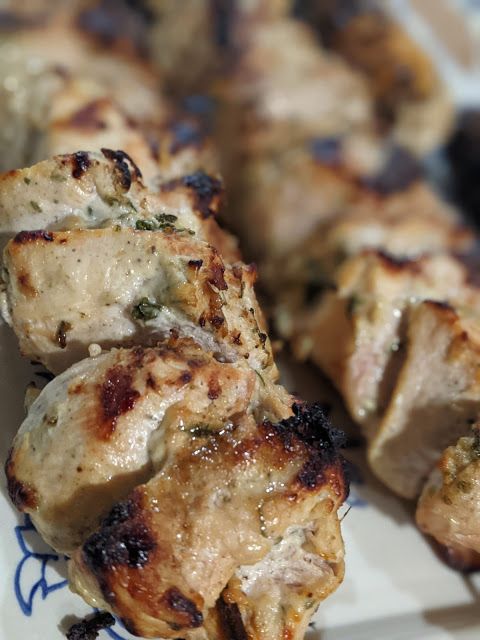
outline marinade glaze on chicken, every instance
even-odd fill
[[[136,635],[153,638],[302,640],[313,611],[344,579],[344,551],[337,512],[348,492],[339,446],[342,440],[318,405],[306,406],[277,385],[277,372],[262,312],[253,290],[257,270],[241,262],[235,238],[220,228],[215,220],[224,200],[216,153],[201,119],[190,111],[176,109],[159,91],[163,79],[146,62],[135,19],[132,32],[126,30],[127,2],[120,22],[111,21],[114,2],[56,3],[55,12],[40,2],[38,7],[18,7],[18,29],[0,35],[0,46],[12,64],[0,107],[15,126],[15,141],[1,137],[3,174],[0,178],[0,231],[2,239],[2,313],[15,332],[23,354],[59,374],[37,395],[14,441],[6,465],[9,494],[16,508],[28,514],[46,542],[70,557],[70,587],[93,606],[113,612]],[[106,23],[119,28],[105,32]]]

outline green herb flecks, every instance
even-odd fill
[[[144,321],[152,320],[158,316],[161,310],[162,306],[151,300],[146,297],[144,297],[133,307],[132,312],[132,317],[137,320]]]
[[[30,205],[35,212],[40,213],[42,212],[42,208],[39,204],[38,202],[32,200],[31,202],[30,200]]]

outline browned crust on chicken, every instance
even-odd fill
[[[274,537],[281,535],[289,523],[299,518],[308,520],[313,503],[328,495],[333,507],[344,499],[346,491],[341,462],[335,451],[335,437],[318,424],[318,414],[294,405],[295,416],[274,423],[268,420],[255,426],[252,422],[243,436],[245,425],[208,437],[203,436],[201,446],[179,450],[174,464],[170,464],[146,485],[136,488],[127,500],[116,505],[99,530],[86,540],[81,551],[75,553],[72,570],[77,584],[96,582],[103,598],[133,632],[151,637],[158,635],[173,637],[201,626],[220,595],[219,589],[229,580],[235,565],[245,562],[250,553],[250,563],[263,555]],[[199,575],[189,576],[185,571],[187,566],[197,567],[196,571],[209,573],[210,569],[196,562],[200,541],[207,546],[204,552],[222,558],[216,569],[214,592],[209,591]],[[212,501],[219,486],[234,488],[229,499],[220,506]],[[237,529],[250,540],[249,548],[264,548],[253,555],[235,541]],[[215,533],[209,533],[208,513],[213,508],[216,512]],[[264,493],[275,478],[283,478],[278,489]]]

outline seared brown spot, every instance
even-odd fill
[[[233,338],[233,342],[238,345],[241,345],[242,343],[241,338],[241,334],[240,332]]]
[[[130,169],[130,165],[133,171],[133,175],[135,179],[141,179],[142,175],[139,169],[128,154],[120,150],[115,151],[110,149],[102,148],[101,150],[104,156],[115,163],[115,167],[119,183],[124,191],[129,191],[132,181],[132,175]]]
[[[38,240],[50,242],[54,240],[54,236],[50,233],[44,230],[36,230],[32,231],[21,231],[14,237],[13,241],[18,244],[25,244],[30,242],[34,242]]]
[[[193,174],[164,183],[161,187],[163,191],[171,191],[182,185],[191,190],[194,195],[195,201],[195,207],[202,215],[205,218],[215,215],[217,211],[224,192],[222,182],[218,179],[208,175],[202,171],[198,171]]]
[[[184,384],[188,384],[192,379],[192,374],[188,371],[183,371],[180,377],[180,381]]]
[[[231,603],[226,601],[222,595],[215,604],[219,615],[219,619],[221,624],[224,637],[230,640],[248,640],[248,636],[244,626],[240,611],[238,606],[235,602]]]
[[[63,320],[59,324],[55,336],[55,340],[61,349],[65,349],[67,345],[67,332],[72,329],[72,325],[68,322]]]
[[[31,283],[29,273],[25,273],[21,272],[18,277],[18,282],[21,289],[25,295],[31,296],[36,295],[37,291],[36,290]]]
[[[72,155],[72,176],[76,179],[80,179],[90,166],[91,162],[88,153],[83,151],[80,151]]]
[[[22,511],[35,509],[37,505],[37,497],[35,489],[27,483],[22,482],[17,479],[15,475],[15,465],[13,459],[13,449],[11,449],[8,456],[5,466],[5,471],[7,479],[7,487],[10,498],[12,502],[18,510]]]
[[[203,616],[193,601],[186,597],[180,590],[175,587],[172,587],[165,592],[162,599],[168,609],[175,613],[175,623],[180,624],[182,629],[183,627],[194,628],[200,627],[203,623]]]
[[[221,386],[217,377],[214,373],[210,378],[208,384],[208,398],[211,400],[215,400],[220,396],[222,391]]]
[[[100,108],[104,102],[103,100],[96,100],[88,104],[73,114],[70,119],[70,124],[78,128],[92,130],[100,130],[105,129],[107,125],[100,115]]]
[[[220,261],[214,260],[210,268],[210,276],[208,282],[214,286],[219,290],[227,290],[228,288],[224,276],[225,269],[223,265]]]
[[[202,267],[203,263],[203,260],[199,259],[197,260],[189,260],[188,262],[188,266],[196,270],[198,270]]]
[[[273,429],[283,442],[284,449],[288,452],[296,450],[298,444],[305,446],[308,454],[307,459],[298,474],[297,479],[301,487],[313,490],[328,480],[332,466],[342,462],[337,449],[345,445],[345,435],[331,426],[325,412],[323,406],[317,403],[310,405],[301,405],[295,403],[292,408],[293,412],[292,416],[273,425],[268,422],[264,423],[264,427]]]
[[[210,318],[210,323],[217,329],[222,326],[225,320],[224,317],[216,315],[214,315],[214,316]]]
[[[115,366],[108,370],[104,381],[100,388],[100,403],[102,410],[101,421],[97,432],[100,438],[108,439],[114,431],[118,417],[132,409],[140,395],[138,391],[132,387],[133,378],[129,370],[121,366]]]
[[[79,383],[73,385],[69,387],[68,392],[69,395],[78,395],[84,392],[85,388],[85,384],[83,382],[79,382]]]
[[[155,379],[152,375],[151,373],[148,373],[146,381],[146,385],[147,387],[152,389],[155,390],[157,389],[157,383]]]
[[[115,505],[108,516],[102,523],[100,529],[89,537],[83,545],[83,557],[86,564],[100,579],[103,573],[111,570],[115,567],[124,565],[137,570],[147,564],[150,554],[157,546],[154,538],[149,529],[141,503],[142,495],[136,492],[130,498]]]

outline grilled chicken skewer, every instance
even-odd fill
[[[336,511],[345,497],[342,463],[335,450],[336,433],[329,428],[320,410],[292,406],[294,400],[267,378],[260,378],[242,357],[235,363],[221,363],[192,340],[180,339],[149,349],[116,350],[78,363],[48,384],[34,403],[16,439],[6,468],[11,496],[17,507],[29,513],[41,533],[55,548],[74,556],[70,566],[71,585],[93,606],[107,607],[122,617],[132,632],[147,637],[230,638],[222,626],[222,605],[234,609],[250,637],[265,640],[284,636],[301,639],[313,608],[340,583],[343,575],[343,550]]]
[[[91,43],[77,27],[95,24],[88,9],[73,23],[61,13],[43,32],[43,37],[71,38],[61,74],[55,68],[55,55],[41,52],[42,30],[31,28],[6,43],[23,71],[26,53],[38,62],[38,82],[26,84],[45,100],[41,130],[29,126],[20,108],[15,120],[26,135],[1,181],[0,228],[5,246],[3,312],[17,333],[23,352],[59,374],[38,396],[18,434],[6,466],[10,495],[17,508],[30,514],[43,537],[58,550],[71,556],[70,584],[88,603],[109,609],[121,617],[132,632],[146,637],[231,638],[234,633],[257,640],[301,639],[314,609],[343,579],[343,549],[337,512],[347,493],[341,458],[335,452],[340,439],[318,407],[305,408],[275,384],[277,373],[253,288],[255,270],[240,263],[235,240],[217,226],[215,219],[222,198],[222,183],[202,170],[216,171],[216,156],[195,116],[178,116],[158,100],[150,69],[143,69],[129,88],[124,77],[117,83],[113,72],[123,56]],[[85,81],[84,67],[90,64],[96,71]],[[43,161],[24,170],[26,159]],[[128,70],[140,69],[135,55]],[[16,107],[4,102],[7,113]]]

